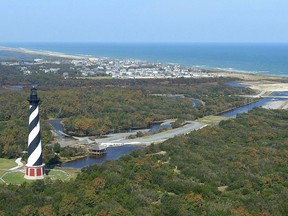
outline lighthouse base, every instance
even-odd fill
[[[25,174],[24,178],[30,180],[35,180],[44,179],[45,172],[44,165],[43,163],[42,165],[36,166],[27,166],[26,164],[25,169]]]

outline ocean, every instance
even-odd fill
[[[0,43],[0,46],[4,46],[18,48],[24,48],[34,50],[38,50],[57,52],[68,54],[90,55],[96,57],[109,57],[121,59],[135,59],[153,62],[170,63],[174,63],[186,66],[194,66],[206,68],[219,68],[234,71],[284,76],[288,76],[288,44],[254,44],[244,43],[240,44],[200,43],[118,43]]]

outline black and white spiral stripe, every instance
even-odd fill
[[[42,146],[41,142],[40,125],[39,112],[38,105],[30,105],[29,114],[29,127],[28,146],[28,160],[27,165],[29,166],[33,166],[42,165],[43,161],[42,160]]]

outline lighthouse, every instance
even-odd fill
[[[28,97],[29,104],[30,102],[29,113],[29,125],[28,148],[28,160],[25,169],[25,174],[24,178],[32,180],[41,179],[45,178],[44,177],[44,166],[42,158],[42,150],[41,137],[40,128],[39,107],[40,99],[37,95],[37,90],[35,85],[33,85],[31,89],[31,93],[29,99]]]

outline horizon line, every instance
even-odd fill
[[[93,44],[91,43],[98,44],[288,44],[288,42],[244,42],[246,41],[240,42],[202,42],[176,41],[138,41],[140,42],[134,41],[130,41],[132,42],[126,41],[78,41],[13,41],[7,42],[0,41],[0,44],[15,44],[19,43],[25,44],[32,43],[36,44],[45,43],[49,44],[54,43],[54,44],[58,43],[75,44]]]

